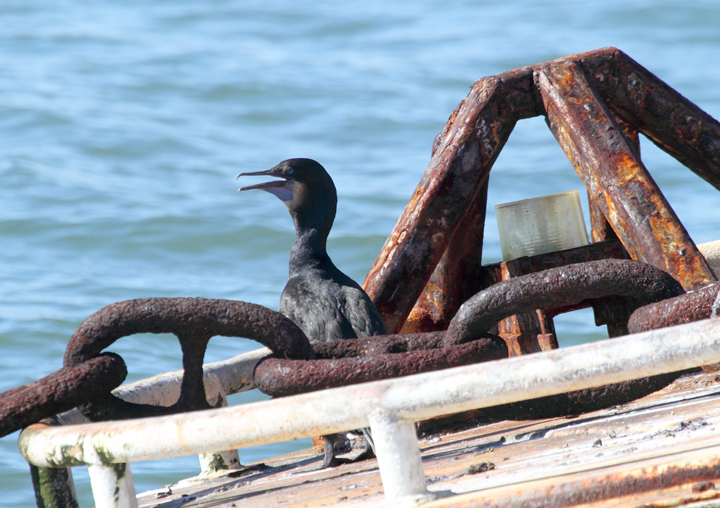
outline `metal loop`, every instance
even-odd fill
[[[630,306],[638,307],[685,293],[680,284],[667,273],[648,264],[629,260],[607,259],[569,265],[521,276],[495,284],[478,293],[463,304],[449,325],[444,341],[447,346],[463,343],[486,332],[501,320],[509,316],[538,309],[547,310],[562,308],[585,301],[616,295],[627,297]]]
[[[638,308],[632,313],[628,322],[628,330],[632,333],[638,333],[650,330],[687,323],[710,318],[713,313],[714,302],[720,297],[720,283],[716,283],[689,293]]]
[[[390,335],[342,340],[330,344],[320,343],[312,345],[317,359],[310,361],[287,360],[269,357],[261,361],[256,368],[254,378],[256,386],[264,393],[274,396],[283,396],[372,381],[409,375],[504,358],[509,355],[505,341],[499,337],[489,334],[469,343],[444,348],[442,342],[444,331],[404,335]]]
[[[81,404],[104,397],[125,380],[127,373],[125,364],[121,357],[113,353],[105,353],[73,367],[65,367],[41,379],[7,391],[0,394],[0,437],[4,436],[43,419],[71,409]]]
[[[71,338],[65,354],[64,363],[66,367],[73,367],[87,361],[121,337],[141,333],[173,333],[178,337],[183,354],[184,373],[179,400],[173,406],[165,407],[127,403],[107,392],[102,398],[83,405],[79,408],[84,415],[94,421],[133,418],[168,414],[210,407],[205,398],[202,365],[207,343],[211,337],[218,335],[253,339],[270,348],[277,357],[302,360],[314,358],[311,346],[302,331],[288,319],[276,312],[258,305],[237,301],[196,298],[151,298],[119,302],[108,306],[95,313],[85,320]]]

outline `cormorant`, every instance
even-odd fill
[[[240,174],[237,176],[273,176],[281,179],[244,187],[238,190],[260,189],[276,195],[287,207],[295,225],[296,235],[289,262],[289,279],[280,298],[279,311],[298,325],[312,343],[387,334],[386,328],[376,307],[362,288],[333,264],[326,251],[326,241],[336,215],[337,195],[335,185],[323,166],[311,159],[297,158],[283,161],[270,170]],[[333,438],[325,436],[324,468],[334,464]],[[362,429],[371,447],[372,440],[367,429]]]

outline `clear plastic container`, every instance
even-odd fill
[[[588,236],[583,217],[578,191],[574,190],[535,198],[497,205],[495,207],[500,237],[503,260],[509,260],[524,256],[530,256],[588,245]]]

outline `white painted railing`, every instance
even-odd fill
[[[413,422],[419,419],[540,397],[720,362],[720,318],[551,351],[479,364],[237,406],[149,419],[55,427],[36,423],[22,432],[19,442],[21,453],[30,463],[43,467],[65,467],[88,464],[97,507],[137,507],[129,466],[130,462],[216,452],[339,432],[370,426],[373,432],[380,471],[386,496],[399,506],[408,500],[416,501],[437,496],[426,489]]]
[[[253,379],[255,366],[263,358],[272,353],[268,348],[263,347],[252,351],[238,355],[229,359],[203,365],[203,380],[206,398],[212,407],[227,407],[227,396],[256,388]],[[183,374],[181,370],[161,374],[118,387],[111,393],[130,403],[163,406],[170,406],[179,400]],[[203,454],[199,456],[202,472],[210,473],[222,463],[224,469],[235,469],[240,466],[236,449],[213,454]],[[58,421],[63,425],[90,423],[76,408],[58,416]]]

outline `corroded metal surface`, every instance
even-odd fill
[[[93,358],[76,366],[63,368],[34,382],[12,389],[0,394],[0,437],[10,434],[44,418],[69,410],[83,403],[95,400],[104,396],[123,382],[127,374],[125,363],[118,355],[108,353]]]
[[[471,208],[459,224],[449,244],[418,299],[400,333],[426,332],[444,330],[463,302],[483,288],[480,273],[482,269],[481,258],[486,212],[488,182],[487,179]]]
[[[399,335],[395,334],[336,341],[332,343],[319,343],[313,344],[313,349],[317,359],[333,359],[384,354],[391,354],[430,349],[436,349],[442,347],[442,339],[445,332],[430,332]]]
[[[183,353],[183,377],[180,397],[176,403],[168,407],[128,403],[108,393],[105,397],[81,406],[81,412],[94,421],[152,416],[191,410],[208,408],[203,382],[202,364],[206,347],[210,338],[217,335],[248,338],[258,341],[272,350],[274,354],[284,358],[299,359],[313,358],[312,348],[302,331],[288,319],[280,314],[264,307],[244,302],[225,300],[212,300],[200,298],[152,298],[120,302],[107,306],[86,319],[71,338],[66,351],[64,362],[67,368],[78,365],[99,353],[121,337],[139,333],[173,333],[178,337]]]
[[[364,289],[376,304],[390,332],[398,332],[449,243],[456,228],[465,215],[470,204],[474,203],[488,176],[489,171],[515,125],[515,114],[505,99],[507,93],[501,81],[495,78],[487,78],[476,83],[460,108],[411,199],[390,235],[364,283]]]
[[[314,355],[308,340],[297,326],[279,313],[258,305],[237,301],[194,298],[150,298],[116,303],[99,310],[84,321],[70,339],[65,355],[64,368],[40,380],[0,393],[0,434],[4,435],[43,419],[78,406],[84,415],[94,421],[152,416],[210,407],[205,397],[202,364],[207,343],[211,337],[218,335],[253,339],[270,348],[276,356],[288,359],[312,359]],[[120,385],[127,375],[125,364],[118,355],[99,353],[121,337],[138,333],[173,333],[178,337],[183,354],[183,375],[179,399],[171,406],[128,403],[111,394],[111,390]]]
[[[628,327],[631,333],[636,333],[659,328],[687,323],[711,317],[714,303],[718,297],[720,290],[720,283],[716,283],[699,290],[645,306],[634,311],[630,317]]]
[[[621,129],[586,78],[580,65],[574,63],[562,66],[552,66],[536,73],[537,85],[543,96],[550,128],[601,210],[633,259],[644,261],[667,271],[683,284],[686,290],[696,289],[717,280],[668,203],[623,134]]]
[[[720,319],[709,319],[693,323],[633,335],[624,340],[607,340],[531,355],[366,383],[249,404],[142,419],[93,423],[86,425],[52,427],[42,424],[34,424],[24,430],[19,439],[19,448],[26,459],[37,466],[122,463],[172,457],[252,446],[367,427],[371,413],[383,412],[400,420],[414,420],[514,402],[634,379],[643,375],[654,375],[687,369],[720,361]]]
[[[503,265],[513,265],[516,272],[523,275],[568,265],[606,259],[628,259],[628,255],[619,241],[615,240],[595,243],[572,249],[519,258],[483,266],[481,272],[483,279],[483,285],[487,287],[503,280],[502,275]]]
[[[65,365],[75,365],[93,356],[123,336],[140,333],[166,333],[181,334],[186,331],[193,330],[210,337],[217,335],[251,338],[270,348],[276,355],[296,359],[308,359],[312,356],[311,348],[302,331],[287,318],[276,312],[256,304],[230,300],[195,298],[150,298],[124,301],[106,306],[86,319],[72,336],[67,348],[64,361]]]
[[[627,259],[628,255],[619,240],[609,240],[571,249],[510,260],[483,266],[481,270],[482,285],[484,289],[496,283],[518,276],[567,265],[604,259]],[[586,301],[576,305],[544,312],[536,310],[529,313],[523,313],[503,319],[499,325],[498,334],[508,342],[511,356],[557,348],[557,340],[554,334],[554,326],[551,318],[560,313],[574,310],[588,306]],[[629,314],[613,312],[617,307],[608,308],[607,299],[601,299],[592,301],[593,307],[602,306],[602,312],[596,320],[597,325],[608,324],[613,327],[619,321],[627,321]],[[624,309],[627,304],[623,301],[620,310]]]
[[[433,158],[411,200],[406,207],[364,284],[393,332],[398,330],[420,296],[419,306],[406,331],[440,329],[452,318],[453,302],[463,275],[480,261],[479,251],[472,258],[445,253],[463,218],[471,215],[477,193],[455,185],[458,174],[466,181],[473,177],[463,168],[473,169],[472,154],[488,153],[488,163],[479,164],[472,189],[479,188],[517,120],[547,114],[551,127],[584,179],[590,194],[594,242],[619,236],[633,259],[647,261],[675,276],[687,290],[704,286],[717,280],[639,160],[638,131],[643,133],[659,146],[716,187],[720,188],[720,124],[619,50],[606,48],[522,68],[479,80],[434,141]],[[623,319],[610,307],[598,317],[611,326],[610,335],[625,334]],[[453,270],[444,266],[449,258],[457,262]],[[477,133],[465,128],[475,124]],[[482,238],[473,239],[481,249]],[[442,265],[430,278],[442,258]],[[421,298],[423,285],[430,281]],[[615,184],[607,180],[617,176]]]
[[[444,341],[447,345],[459,344],[486,332],[502,318],[535,308],[550,309],[573,305],[585,300],[613,295],[632,297],[640,305],[672,297],[682,293],[682,288],[670,275],[649,265],[629,260],[601,260],[555,268],[534,274],[522,276],[499,283],[479,293],[463,304],[448,328]]]
[[[529,308],[524,311],[505,316],[497,322],[497,333],[507,341],[511,355],[515,356],[553,349],[558,347],[553,320],[545,311],[537,308]],[[512,260],[507,262],[501,262],[498,267],[499,282],[511,280],[524,274],[522,264]],[[491,286],[485,289],[489,290]]]
[[[434,342],[435,348],[417,347],[421,341],[416,339],[410,350],[400,353],[380,353],[376,351],[367,356],[363,356],[326,359],[320,358],[308,361],[284,360],[270,357],[260,362],[255,371],[255,383],[262,392],[274,396],[284,396],[365,382],[398,377],[504,358],[508,356],[506,344],[501,338],[489,335],[466,344],[448,347],[442,347],[441,339],[435,334],[429,334],[429,340],[422,345],[427,346],[429,341]],[[407,345],[402,336],[379,336],[374,338],[376,344],[387,337],[400,348]],[[341,342],[371,342],[367,339],[355,339]],[[373,349],[375,345],[371,343],[360,347]],[[393,349],[382,345],[382,349]]]
[[[647,264],[629,260],[606,260],[562,266],[507,280],[483,290],[465,303],[452,321],[446,333],[415,334],[406,336],[393,335],[343,341],[315,349],[316,360],[302,362],[269,358],[259,364],[255,372],[255,382],[262,392],[275,396],[288,395],[457,366],[504,357],[508,354],[504,343],[497,337],[479,338],[505,317],[538,308],[550,310],[566,308],[596,299],[615,295],[624,296],[629,307],[633,308],[682,294],[682,288],[670,275]],[[586,406],[592,408],[591,401],[603,395],[610,397],[611,403],[630,400],[667,384],[672,378],[656,380],[648,385],[635,382],[620,386],[604,387],[602,393],[589,391],[551,401],[545,404],[555,412],[579,410]],[[536,266],[554,261],[551,256],[535,262]],[[473,348],[462,349],[457,347],[467,341]]]
[[[615,72],[620,78],[609,101],[615,112],[637,128],[657,145],[715,187],[720,189],[720,123],[624,53],[616,50],[618,64]]]

